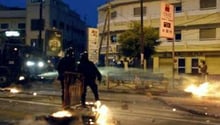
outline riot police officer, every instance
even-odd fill
[[[89,53],[85,52],[81,54],[80,64],[78,66],[78,72],[82,74],[84,78],[83,85],[83,90],[81,98],[81,103],[84,108],[85,106],[87,89],[88,85],[91,89],[94,95],[96,101],[98,101],[99,100],[98,87],[96,83],[96,77],[98,81],[101,81],[102,77],[101,74],[93,62],[88,59],[88,54]]]
[[[74,51],[72,47],[71,47],[67,49],[66,48],[65,55],[59,62],[57,66],[58,76],[58,80],[60,80],[62,92],[61,98],[62,100],[62,104],[64,104],[64,73],[67,72],[75,72],[76,70],[76,66],[75,62]]]

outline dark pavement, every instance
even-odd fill
[[[159,85],[150,87],[148,88],[141,89],[128,87],[126,86],[116,86],[118,87],[108,89],[107,86],[102,85],[100,86],[99,87],[100,91],[105,92],[116,92],[121,93],[140,94],[144,94],[147,96],[157,100],[161,101],[166,104],[177,109],[183,110],[191,113],[199,115],[212,117],[216,118],[220,118],[220,98],[202,97],[196,97],[191,94],[184,91],[183,90],[182,86],[177,86],[174,88],[171,87],[167,90],[164,89],[164,87]]]
[[[113,93],[111,92],[118,93],[135,94],[146,95],[146,97],[149,97],[162,102],[172,107],[177,109],[182,110],[198,115],[207,116],[216,118],[220,118],[220,98],[200,97],[202,98],[195,97],[190,93],[185,92],[179,87],[168,89],[168,91],[164,89],[165,88],[161,85],[151,86],[146,88],[146,87],[138,88],[136,87],[132,84],[120,84],[108,85],[100,84],[99,86],[99,90],[102,96],[105,93]],[[59,84],[56,80],[52,83],[38,83],[31,87],[32,89],[28,91],[30,91],[34,92],[36,88],[36,90],[38,90],[42,88],[42,91],[38,91],[38,95],[60,95],[60,89]],[[47,86],[49,87],[44,87]]]

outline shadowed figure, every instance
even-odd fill
[[[96,101],[98,101],[99,100],[98,87],[96,83],[96,79],[100,82],[102,78],[102,75],[101,74],[93,62],[91,62],[88,58],[88,54],[89,53],[85,52],[81,55],[80,64],[78,66],[78,72],[82,74],[84,78],[83,85],[83,90],[81,98],[81,102],[82,106],[85,106],[86,99],[87,87],[89,86],[91,89],[94,95]]]

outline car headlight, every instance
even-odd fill
[[[38,62],[38,67],[42,68],[43,66],[44,68],[44,62]]]
[[[27,61],[26,64],[28,67],[34,66],[35,64],[35,62],[31,61]]]
[[[23,76],[19,76],[19,81],[25,80],[25,77]]]

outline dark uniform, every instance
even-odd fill
[[[78,67],[78,72],[82,74],[84,78],[83,85],[84,85],[82,94],[81,98],[81,102],[83,106],[85,106],[86,98],[87,87],[89,86],[91,89],[94,95],[96,101],[99,100],[98,87],[96,83],[96,79],[97,77],[98,81],[101,81],[102,77],[101,73],[99,71],[93,62],[89,61],[88,56],[88,54],[87,53],[83,53],[83,55],[81,57],[80,63]]]
[[[75,60],[74,56],[74,52],[72,48],[69,48],[66,50],[65,57],[62,58],[59,62],[57,66],[58,76],[58,80],[60,80],[62,92],[61,99],[62,97],[62,105],[64,102],[64,73],[67,72],[75,72],[76,70]]]

